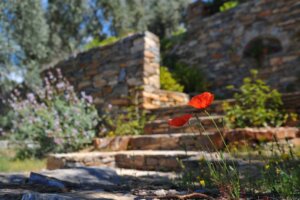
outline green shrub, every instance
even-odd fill
[[[227,1],[229,2],[225,2],[220,8],[220,11],[223,12],[231,9],[236,7],[237,5],[238,7],[239,2],[237,1]]]
[[[117,41],[121,39],[121,38],[113,36],[102,40],[98,39],[97,38],[92,40],[92,41],[85,45],[84,49],[87,50],[97,47],[104,46],[115,43]]]
[[[184,86],[184,92],[191,93],[199,93],[203,92],[208,89],[208,84],[206,83],[204,74],[201,70],[194,66],[189,66],[183,63],[179,62],[177,62],[174,67],[174,72],[173,70],[174,77],[180,84]]]
[[[180,85],[174,78],[170,71],[169,71],[167,67],[161,66],[160,69],[160,81],[161,89],[172,91],[182,92],[184,88],[184,86]]]
[[[285,166],[292,163],[285,161],[282,161],[286,163],[284,167],[277,164],[273,162],[269,162],[269,164],[265,165],[265,169],[262,173],[262,179],[257,181],[260,183],[261,188],[265,190],[266,191],[270,191],[274,193],[279,194],[281,198],[286,199],[295,199],[297,198],[296,194],[299,194],[300,190],[299,188],[300,180],[300,172],[299,168],[295,167],[296,164],[294,162],[294,166]]]
[[[282,108],[283,103],[281,97],[281,95],[278,91],[267,86],[265,82],[257,78],[257,71],[252,69],[251,73],[251,77],[244,78],[243,85],[239,88],[239,92],[234,94],[234,98],[236,101],[234,105],[230,105],[229,103],[224,103],[223,107],[226,114],[225,119],[226,122],[229,127],[234,128],[238,127],[240,128],[252,126],[251,127],[273,126],[277,127],[282,125],[287,121],[289,117],[296,118],[295,114],[289,114],[285,112]]]
[[[95,134],[95,127],[97,123],[98,116],[97,111],[92,104],[92,98],[82,93],[82,97],[78,98],[73,88],[62,76],[58,69],[58,77],[55,77],[52,72],[44,79],[45,83],[44,87],[39,89],[34,93],[27,93],[26,98],[22,97],[18,91],[15,91],[12,95],[10,101],[9,101],[15,115],[11,132],[12,139],[19,141],[28,141],[34,144],[33,146],[24,145],[18,149],[17,156],[22,159],[28,157],[42,157],[49,153],[68,152],[79,150],[91,142]]]
[[[117,112],[113,113],[108,109],[105,114],[102,115],[101,122],[102,120],[101,136],[111,137],[118,136],[135,135],[139,135],[143,134],[144,130],[144,126],[146,125],[147,121],[146,113],[144,111],[136,110],[135,106],[130,106],[130,107],[122,109]]]
[[[133,105],[127,107],[119,108],[115,108],[110,104],[102,111],[100,121],[100,136],[112,137],[116,136],[135,135],[140,135],[144,133],[144,128],[147,122],[153,120],[153,116],[148,116],[146,111],[140,109],[138,105],[139,105],[138,100],[138,95],[134,96],[136,97],[129,99],[132,101]]]

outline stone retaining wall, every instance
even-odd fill
[[[216,131],[209,133],[199,134],[197,129],[192,132],[181,133],[149,135],[133,136],[125,136],[109,138],[96,138],[94,141],[94,148],[98,150],[122,151],[131,150],[178,150],[201,151],[214,151],[222,149],[224,146],[222,139],[218,131]],[[223,130],[223,138],[228,144],[243,143],[252,143],[263,142],[267,143],[276,141],[275,140],[285,143],[290,143],[296,146],[300,146],[300,132],[299,128],[291,127],[278,127],[274,128],[268,127],[270,128],[244,128],[229,130]],[[211,140],[215,144],[211,145]]]
[[[191,66],[196,66],[204,72],[209,82],[212,86],[212,91],[220,96],[227,96],[225,87],[230,84],[241,85],[242,78],[249,75],[249,69],[256,68],[259,70],[259,76],[267,81],[267,83],[273,87],[277,88],[282,92],[300,90],[300,2],[297,0],[252,0],[242,4],[233,9],[206,17],[203,16],[203,4],[200,0],[190,5],[188,13],[188,27],[185,40],[171,51],[183,62]],[[255,53],[257,47],[261,48],[264,56],[256,57],[250,53]],[[262,43],[261,47],[254,45],[256,43]]]
[[[68,79],[78,92],[84,91],[85,93],[94,97],[94,102],[99,109],[106,104],[111,104],[117,107],[130,105],[135,97],[138,97],[138,102],[143,108],[179,105],[187,103],[187,96],[183,94],[161,91],[159,73],[160,66],[159,39],[155,35],[149,32],[139,34],[135,34],[122,39],[113,44],[95,48],[77,55],[59,63],[54,68],[48,69],[55,73],[55,68],[60,68],[64,76]],[[42,72],[45,75],[47,71]]]

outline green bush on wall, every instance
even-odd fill
[[[85,45],[84,49],[87,50],[98,47],[109,45],[114,43],[121,39],[121,37],[117,37],[113,36],[102,40],[97,38],[93,39],[92,41]]]
[[[173,76],[170,71],[169,71],[167,67],[161,66],[160,69],[160,81],[161,89],[172,91],[183,92],[184,86],[183,86],[180,84],[178,82]]]
[[[297,117],[296,114],[291,113],[289,114],[285,112],[282,108],[283,103],[281,97],[281,95],[278,91],[267,86],[265,82],[257,78],[257,70],[251,70],[251,77],[244,78],[243,85],[239,88],[239,92],[234,94],[234,98],[236,102],[232,106],[228,103],[223,103],[223,108],[225,112],[225,120],[227,124],[230,128],[257,127],[275,126],[274,127],[283,125],[288,119],[290,116],[293,120]],[[233,89],[233,85],[229,88]]]

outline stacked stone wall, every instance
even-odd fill
[[[191,66],[196,66],[203,71],[211,85],[214,92],[221,96],[226,95],[225,88],[228,84],[240,85],[243,77],[248,76],[250,69],[255,68],[259,69],[259,76],[267,81],[268,84],[278,89],[282,92],[291,92],[300,90],[300,2],[297,0],[252,0],[245,3],[241,4],[236,8],[207,17],[203,17],[203,4],[199,1],[190,5],[188,12],[188,27],[185,40],[181,44],[176,47],[175,55],[183,62]],[[252,41],[265,38],[278,43],[277,52],[267,53],[260,61],[259,66],[255,59],[244,55]],[[275,42],[271,42],[270,47],[274,46]]]
[[[61,69],[63,74],[72,84],[77,92],[84,92],[89,95],[93,96],[95,105],[100,109],[108,104],[118,107],[126,106],[137,103],[143,108],[152,108],[172,106],[185,104],[188,99],[187,95],[181,93],[169,92],[160,90],[160,80],[159,76],[160,72],[160,58],[159,47],[160,49],[159,39],[153,34],[149,32],[135,34],[122,39],[114,44],[109,45],[92,49],[88,51],[80,53],[77,55],[61,62],[52,68],[44,71],[44,74],[57,68]]]

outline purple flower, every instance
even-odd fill
[[[61,145],[63,142],[64,141],[60,138],[54,138],[54,143],[58,145]]]
[[[27,93],[27,97],[30,102],[35,102],[35,97],[33,93],[29,93],[28,95]]]

